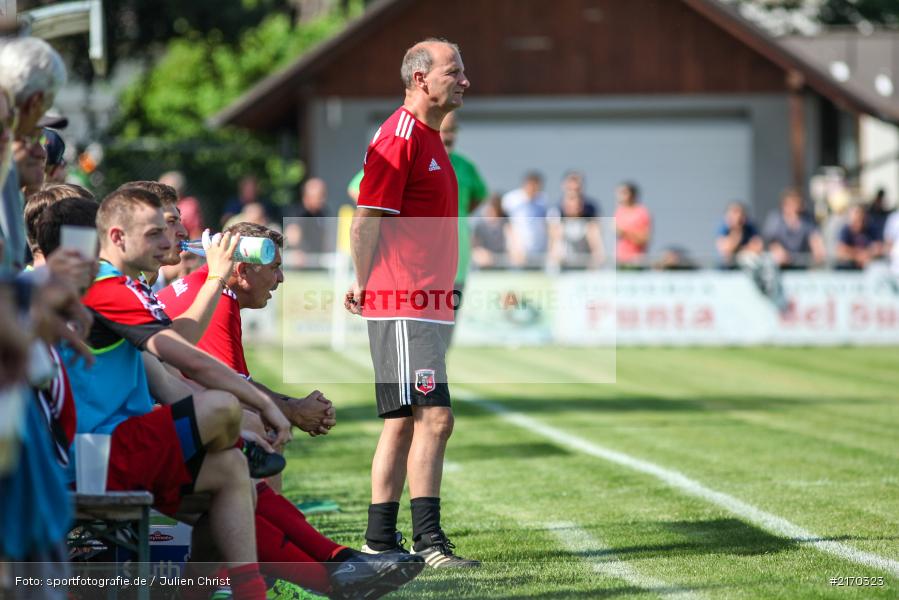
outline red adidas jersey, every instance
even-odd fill
[[[250,378],[244,355],[242,344],[242,328],[239,304],[233,292],[226,288],[222,293],[208,327],[197,345],[201,349],[222,361],[242,376]],[[191,306],[208,276],[208,266],[204,266],[186,277],[176,280],[157,294],[157,298],[163,303],[166,312],[172,319],[180,316]]]
[[[390,319],[403,318],[453,323],[452,294],[458,258],[458,189],[455,174],[438,132],[419,121],[408,111],[401,107],[383,123],[368,147],[358,202],[359,207],[378,209],[386,213],[381,220],[380,237],[369,278],[365,285],[362,313],[368,319]]]

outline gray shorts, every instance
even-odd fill
[[[393,320],[368,320],[370,349],[376,377],[375,389],[379,416],[383,418],[394,418],[411,416],[413,406],[451,406],[447,379],[445,359],[452,325],[405,319]]]

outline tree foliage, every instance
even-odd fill
[[[346,20],[341,15],[331,14],[311,22],[294,26],[287,15],[277,14],[264,19],[258,27],[247,30],[236,44],[227,43],[216,30],[205,34],[194,32],[171,41],[165,53],[153,69],[127,90],[121,99],[119,129],[127,140],[150,135],[170,139],[180,139],[201,133],[205,128],[205,120],[231,102],[255,83],[292,60],[314,45],[337,32]]]
[[[291,0],[104,0],[103,5],[106,28],[106,45],[111,69],[119,59],[137,59],[151,63],[171,39],[185,35],[192,31],[214,33],[227,43],[236,43],[247,29],[257,26],[264,18],[273,14],[280,14],[290,17],[294,12]],[[73,70],[81,79],[91,80],[93,72],[87,59],[87,36],[73,36],[57,42],[71,50],[64,53],[74,59]],[[20,11],[45,5],[57,4],[60,0],[19,0],[17,7]]]
[[[203,32],[193,30],[171,39],[156,64],[122,94],[117,118],[107,137],[107,153],[103,169],[107,187],[113,187],[130,178],[155,178],[163,170],[180,169],[187,175],[190,192],[201,197],[207,217],[216,215],[228,196],[233,195],[237,179],[251,172],[259,177],[265,194],[279,205],[293,198],[293,189],[303,176],[303,168],[296,159],[295,131],[276,139],[240,130],[209,130],[206,120],[263,78],[292,61],[318,43],[337,33],[350,15],[337,10],[313,20],[295,24],[287,13],[275,13],[266,17],[255,27],[244,29],[235,41],[228,40],[224,32],[216,28]],[[362,9],[359,3],[352,13]]]
[[[899,0],[728,0],[740,4],[748,4],[772,11],[796,11],[808,15],[816,22],[829,26],[851,25],[858,26],[864,24],[893,28],[899,27]]]
[[[822,4],[817,17],[825,25],[856,25],[863,22],[895,28],[899,26],[899,1],[895,0],[826,0]]]

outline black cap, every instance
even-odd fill
[[[47,153],[47,166],[55,166],[63,163],[63,157],[66,147],[64,142],[59,133],[51,129],[45,128],[43,132],[46,139],[45,149]]]

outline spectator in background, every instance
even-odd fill
[[[895,276],[899,277],[899,211],[895,211],[890,214],[886,221],[883,234],[884,254],[889,257],[890,267]]]
[[[737,260],[738,256],[745,253],[755,255],[760,254],[764,248],[763,242],[754,224],[749,220],[745,205],[739,202],[733,202],[728,205],[724,216],[724,220],[719,229],[716,244],[721,267],[727,269],[733,269],[737,267]]]
[[[563,178],[562,187],[563,193],[558,207],[551,207],[548,212],[549,240],[549,262],[552,267],[586,267],[595,268],[601,265],[604,259],[604,254],[600,226],[598,219],[599,213],[598,205],[583,194],[584,174],[570,170]]]
[[[287,258],[291,266],[321,266],[317,263],[310,265],[309,254],[315,256],[333,250],[333,238],[337,234],[329,218],[330,214],[327,207],[327,187],[323,179],[310,177],[303,186],[299,206],[290,207],[285,211],[284,236],[287,248]]]
[[[184,175],[178,171],[171,171],[165,173],[159,177],[159,183],[167,185],[174,189],[178,197],[177,207],[180,213],[181,222],[188,232],[190,239],[198,239],[202,234],[204,228],[202,211],[200,203],[198,199],[192,196],[184,196],[186,183]]]
[[[677,270],[694,270],[698,268],[697,264],[693,260],[686,249],[680,246],[669,246],[664,249],[659,257],[653,264],[653,269],[670,271]]]
[[[874,259],[883,255],[883,245],[875,228],[869,222],[864,208],[857,204],[849,208],[848,221],[841,231],[839,237],[836,254],[837,261],[836,268],[841,269],[857,270],[864,268]]]
[[[502,210],[508,217],[510,225],[507,246],[512,264],[516,266],[534,266],[543,264],[547,247],[546,214],[546,197],[542,190],[544,177],[536,171],[529,171],[525,176],[521,187],[506,193],[502,198]]]
[[[781,211],[770,214],[763,230],[763,237],[768,245],[769,250],[779,268],[805,268],[811,265],[819,265],[824,263],[826,257],[824,244],[821,235],[813,221],[803,213],[803,201],[801,193],[796,188],[789,188],[782,193]]]
[[[358,171],[349,182],[346,191],[348,196],[354,204],[358,202],[359,193],[364,173],[364,168]]]
[[[454,281],[454,291],[457,295],[456,305],[457,315],[462,303],[462,297],[471,261],[471,237],[470,216],[487,196],[487,187],[474,163],[454,150],[458,131],[458,125],[455,113],[451,112],[444,119],[440,127],[440,136],[454,170],[458,186],[458,219],[459,247],[458,266]]]
[[[616,194],[618,205],[615,214],[615,221],[617,235],[616,260],[619,266],[634,268],[638,268],[646,266],[647,251],[651,240],[652,220],[650,212],[640,201],[640,194],[638,186],[632,182],[624,182],[617,187]]]
[[[594,199],[585,195],[584,191],[585,183],[585,177],[582,172],[574,170],[569,170],[564,174],[561,186],[562,193],[560,199],[560,205],[566,197],[573,196],[578,196],[582,200],[588,211],[592,211],[597,217],[601,215],[600,203]]]
[[[239,222],[234,220],[235,216],[243,212],[247,206],[253,203],[262,203],[266,213],[271,216],[274,213],[272,207],[263,199],[259,196],[259,183],[258,179],[255,175],[249,174],[243,176],[238,183],[237,195],[230,198],[225,205],[220,221],[224,230],[226,223],[234,223]]]
[[[852,201],[850,194],[848,189],[841,189],[828,195],[826,204],[827,208],[827,215],[820,228],[824,248],[825,256],[835,256],[837,252],[837,247],[840,235],[844,227],[848,221],[848,214]]]
[[[472,234],[472,259],[475,265],[480,268],[487,268],[505,266],[507,250],[506,239],[509,227],[508,220],[502,210],[501,197],[497,194],[493,194],[483,208],[480,215],[477,219]]]
[[[226,229],[240,222],[246,222],[267,227],[280,233],[281,229],[279,225],[271,220],[266,208],[264,204],[260,202],[253,202],[244,206],[242,211],[228,220],[222,229]]]
[[[45,170],[45,184],[61,184],[65,182],[66,178],[66,169],[67,165],[64,155],[66,148],[65,142],[57,131],[49,128],[44,128],[44,149],[47,156]]]
[[[33,148],[34,143],[40,145],[41,129],[37,123],[52,105],[56,94],[66,81],[67,76],[64,64],[58,53],[43,40],[31,37],[11,39],[0,48],[0,86],[12,95],[19,118],[15,126],[15,137],[21,158],[25,158],[25,153],[40,154],[41,172],[39,177],[43,180],[43,148]],[[0,211],[0,224],[5,246],[0,267],[20,270],[24,265],[26,254],[26,245],[24,219],[24,198],[21,192],[22,187],[33,184],[20,182],[16,169],[12,166],[4,183]],[[35,160],[29,160],[28,165],[34,164]],[[39,189],[40,183],[33,190]]]
[[[887,220],[893,211],[887,207],[885,188],[878,189],[867,210],[867,223],[876,239],[882,241]]]

